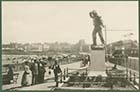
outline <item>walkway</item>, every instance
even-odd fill
[[[17,90],[53,90],[51,89],[55,86],[55,82],[52,80],[48,80],[46,79],[54,79],[54,75],[52,69],[51,72],[50,76],[48,73],[48,68],[46,68],[45,79],[46,80],[47,80],[46,82],[45,80],[45,83],[35,85],[26,87],[21,87],[21,81],[23,73],[23,71],[20,71],[19,74],[18,78],[17,83],[8,85],[3,85],[2,88],[4,90],[10,90],[8,89]],[[79,62],[72,63],[70,64],[62,65],[60,66],[62,70],[63,73],[64,69],[69,68],[75,68],[73,69],[78,68],[76,69],[80,68],[80,62],[81,64],[80,60]],[[72,72],[76,70],[71,70],[68,72]]]

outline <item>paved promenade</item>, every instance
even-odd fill
[[[53,70],[51,70],[51,74],[49,76],[48,72],[49,70],[50,69],[46,68],[45,79],[46,80],[48,81],[45,81],[45,83],[34,85],[33,86],[21,87],[21,82],[22,76],[24,71],[20,71],[19,74],[17,81],[18,82],[13,84],[7,85],[3,85],[2,88],[3,90],[7,90],[11,89],[16,90],[53,90],[51,89],[55,86],[54,77]],[[73,63],[69,64],[63,65],[60,66],[62,70],[63,73],[64,69],[69,68],[77,69],[81,67],[80,66],[81,61]],[[68,72],[72,72],[76,70],[71,70]],[[47,80],[47,79],[51,79],[52,80]]]
[[[2,88],[4,90],[12,89],[13,90],[49,90],[49,91],[54,89],[55,87],[54,88],[55,84],[54,79],[53,70],[51,70],[51,74],[49,76],[48,71],[48,69],[46,68],[45,78],[45,82],[44,83],[31,86],[25,87],[21,87],[21,81],[23,73],[23,71],[19,72],[19,76],[17,82],[18,83],[7,85],[3,85]],[[62,73],[64,69],[69,68],[69,70],[70,68],[69,73],[75,71],[77,70],[75,69],[82,69],[87,67],[88,66],[81,68],[80,65],[81,62],[80,61],[78,62],[73,63],[69,64],[63,65],[60,66],[62,70]],[[107,67],[112,67],[115,65],[108,62],[106,64]],[[132,70],[131,71],[136,73],[136,75],[139,75],[139,72],[131,69],[128,69],[128,71]],[[126,68],[121,66],[117,66],[118,68],[119,69],[126,70]],[[139,79],[137,78],[136,77],[136,82],[139,83]],[[136,86],[137,88],[139,87],[137,86]]]

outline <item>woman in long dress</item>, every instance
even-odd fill
[[[24,86],[29,86],[31,83],[31,79],[32,81],[31,77],[31,73],[28,62],[25,62],[24,70],[25,68],[22,78],[21,85]]]
[[[8,84],[10,84],[13,79],[13,73],[14,75],[13,71],[12,66],[9,65],[7,74],[8,78]]]

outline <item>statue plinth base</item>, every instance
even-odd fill
[[[97,75],[99,75],[97,74],[105,76],[106,75],[105,70],[106,72],[105,59],[105,51],[104,47],[97,47],[99,46],[92,48],[91,53],[90,59],[89,72],[88,76],[89,74],[89,76],[94,75],[92,76]]]
[[[91,50],[104,50],[106,48],[104,46],[100,45],[93,45],[92,43],[91,48]]]
[[[100,75],[103,77],[107,77],[107,75],[105,71],[89,71],[88,76],[91,77],[96,76],[96,77]]]

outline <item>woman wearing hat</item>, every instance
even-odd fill
[[[31,77],[32,78],[31,76],[31,72],[29,67],[29,63],[30,62],[26,61],[25,60],[24,71],[22,78],[21,85],[23,86],[27,86],[31,85],[31,79],[32,81]]]

